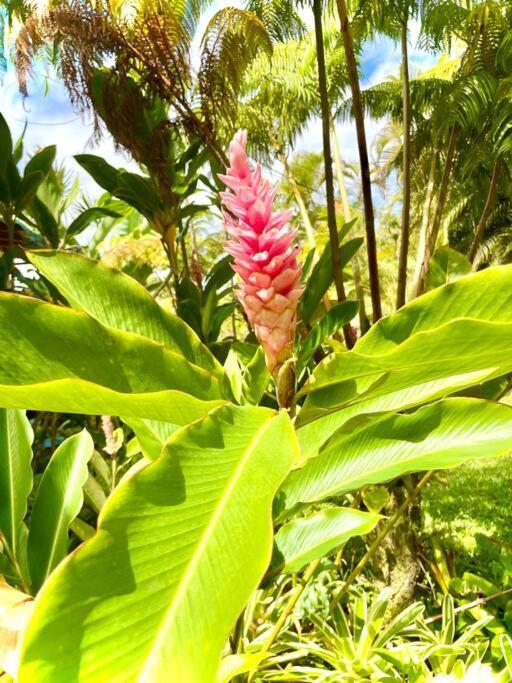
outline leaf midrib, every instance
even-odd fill
[[[246,464],[264,433],[268,428],[270,424],[279,415],[270,415],[257,430],[249,443],[245,453],[236,467],[234,473],[219,500],[219,504],[215,506],[213,513],[192,555],[176,591],[171,599],[171,604],[164,615],[157,630],[156,638],[147,655],[144,665],[137,677],[137,681],[143,681],[148,669],[152,662],[155,652],[158,652],[160,640],[169,629],[169,623],[175,615],[179,605],[186,596],[187,589],[194,575],[195,570],[211,537],[214,535],[219,518],[227,505],[234,487],[243,473]],[[172,445],[172,436],[169,444]]]

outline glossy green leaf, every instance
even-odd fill
[[[443,246],[436,250],[429,263],[427,275],[427,283],[429,289],[433,289],[454,281],[472,272],[472,265],[464,255],[447,246]]]
[[[182,355],[190,361],[212,372],[219,378],[223,375],[222,368],[210,352],[200,341],[193,331],[178,317],[169,313],[156,303],[144,287],[128,275],[78,254],[40,250],[29,252],[29,258],[45,277],[53,283],[66,298],[72,307],[82,310],[107,326],[145,336]]]
[[[67,230],[67,236],[74,236],[80,233],[93,222],[105,217],[115,218],[120,217],[120,214],[112,210],[101,207],[90,207],[84,211],[72,221]]]
[[[33,432],[25,413],[20,410],[10,410],[0,409],[0,529],[3,533],[14,555],[18,555],[18,547],[20,540],[20,529],[27,510],[27,498],[32,488],[33,478],[31,465]]]
[[[97,535],[65,560],[50,578],[40,594],[24,640],[18,683],[68,683],[184,681],[211,683],[216,679],[222,648],[242,608],[263,575],[270,557],[272,545],[271,509],[273,496],[297,453],[293,428],[287,415],[260,408],[223,407],[204,419],[175,433],[161,458],[121,482],[102,511]]]
[[[5,177],[8,161],[12,156],[13,147],[11,134],[7,123],[3,115],[0,113],[0,149],[2,150],[2,154],[0,154],[0,176]]]
[[[33,199],[28,210],[36,222],[37,227],[40,232],[46,239],[49,246],[57,248],[59,241],[59,226],[57,221],[45,203],[36,195]]]
[[[86,430],[67,439],[55,451],[44,473],[38,488],[30,519],[27,551],[32,592],[37,592],[49,575],[67,554],[69,524],[78,515],[83,503],[83,495],[82,488],[88,476],[88,463],[94,451],[94,443]]]
[[[15,205],[16,211],[22,211],[33,199],[41,183],[44,179],[44,174],[40,171],[35,171],[24,176],[16,188],[15,195]]]
[[[113,193],[117,185],[119,171],[112,166],[102,158],[98,156],[89,154],[79,154],[74,157],[77,162],[92,176],[96,183],[108,192]]]
[[[358,303],[354,301],[344,301],[332,307],[314,326],[305,339],[302,339],[299,350],[299,367],[303,367],[307,362],[317,348],[329,337],[343,326],[354,318],[358,310]]]
[[[418,333],[433,330],[454,320],[461,318],[494,322],[512,322],[512,265],[490,268],[468,275],[419,297],[395,313],[381,320],[368,331],[356,344],[355,348],[358,352],[374,355],[391,351],[408,338]]]
[[[42,149],[34,154],[27,163],[24,170],[25,177],[34,172],[41,172],[44,178],[50,171],[56,155],[56,145],[51,145]]]
[[[353,491],[369,484],[378,484],[415,471],[450,468],[474,458],[499,456],[512,451],[512,408],[506,405],[465,398],[449,398],[419,409],[415,413],[386,415],[361,426],[348,424],[337,432],[320,454],[308,460],[303,467],[290,473],[281,490],[288,509],[300,502],[312,502]]]
[[[332,254],[329,241],[318,261],[314,266],[301,299],[301,311],[302,319],[306,322],[310,322],[316,309],[322,298],[332,283],[333,279],[332,266]],[[341,267],[345,268],[351,259],[364,242],[363,238],[353,238],[341,244],[340,251],[340,257]]]
[[[361,511],[346,507],[340,507],[325,510],[307,517],[294,520],[282,526],[275,536],[275,549],[270,574],[280,571],[282,573],[294,573],[299,571],[307,564],[312,561],[329,555],[353,537],[367,534],[372,530],[381,518],[378,514]]]
[[[221,401],[220,382],[214,374],[184,359],[182,355],[144,337],[106,327],[84,313],[17,295],[0,293],[0,405],[7,407],[23,407],[38,410],[131,416],[185,424],[203,415]]]
[[[257,670],[261,663],[272,654],[265,652],[259,652],[257,653],[229,655],[222,659],[217,679],[217,683],[228,683],[238,676],[242,674]]]
[[[362,414],[401,410],[425,403],[512,371],[512,267],[506,266],[485,271],[466,277],[430,292],[377,324],[348,353],[334,354],[319,364],[301,392],[309,394],[298,417],[299,437],[303,457],[309,457],[315,454],[332,434],[350,419]]]
[[[161,422],[154,420],[139,420],[131,418],[125,420],[135,433],[140,447],[145,456],[149,460],[155,460],[160,456],[165,445],[169,439],[181,426],[167,422]]]
[[[242,374],[241,391],[241,399],[244,404],[254,405],[258,405],[261,400],[270,380],[270,373],[267,367],[265,357],[265,353],[262,347],[258,346],[252,358],[247,365]]]

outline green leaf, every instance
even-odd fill
[[[217,679],[217,683],[228,683],[241,674],[248,673],[258,669],[259,665],[272,654],[265,652],[259,652],[257,653],[229,655],[222,659]]]
[[[76,218],[72,222],[69,226],[66,233],[67,237],[74,236],[80,233],[92,223],[102,218],[108,217],[113,218],[117,218],[122,215],[117,212],[106,208],[98,207],[92,207],[85,210]]]
[[[469,275],[423,295],[402,308],[396,313],[382,319],[367,332],[356,344],[355,348],[360,353],[376,355],[394,350],[400,344],[410,337],[421,332],[431,331],[457,319],[462,318],[494,322],[512,322],[512,265],[489,268]]]
[[[309,324],[318,305],[332,283],[333,279],[332,262],[332,255],[330,242],[328,242],[318,261],[314,266],[311,275],[308,279],[304,292],[301,298],[301,309],[302,319]],[[364,242],[363,238],[353,238],[343,243],[340,248],[340,257],[341,267],[345,268],[354,255]],[[355,219],[351,223],[355,223]]]
[[[44,473],[38,488],[30,519],[27,551],[32,592],[37,593],[49,575],[67,554],[69,524],[78,515],[83,503],[83,495],[82,488],[88,476],[88,463],[94,451],[94,443],[86,430],[67,439],[55,451]]]
[[[31,465],[33,432],[25,413],[19,410],[6,410],[0,408],[0,526],[13,554],[17,556],[22,523],[27,510],[27,498],[32,488],[33,478]]]
[[[354,301],[344,301],[334,306],[316,323],[311,331],[306,338],[301,341],[299,352],[299,367],[304,367],[307,362],[316,349],[324,342],[324,340],[333,334],[344,325],[352,320],[357,313],[358,309],[358,303]]]
[[[0,114],[0,148],[3,152],[0,155],[0,176],[5,179],[8,160],[12,158],[13,148],[12,139],[8,124],[2,114]]]
[[[40,232],[46,239],[48,243],[51,247],[57,247],[59,243],[59,227],[57,222],[50,210],[36,194],[33,199],[29,208],[29,212],[34,219]]]
[[[217,261],[207,274],[204,290],[205,294],[207,294],[211,288],[218,290],[234,278],[234,272],[232,266],[232,257],[228,255]]]
[[[330,436],[350,419],[358,415],[401,410],[423,404],[512,371],[512,267],[504,266],[468,276],[430,292],[377,324],[349,352],[332,355],[319,364],[301,392],[307,394],[307,399],[298,416],[299,438],[304,458],[314,455]]]
[[[22,211],[33,199],[41,183],[44,179],[44,174],[40,171],[36,171],[28,174],[25,174],[21,181],[17,186],[15,192],[15,197],[16,211]]]
[[[312,561],[329,555],[353,537],[367,534],[372,530],[381,518],[378,514],[360,511],[346,507],[341,507],[325,510],[305,518],[296,519],[282,526],[275,536],[275,548],[273,561],[269,572],[294,573],[299,571],[307,564]]]
[[[161,454],[165,445],[169,439],[181,426],[167,422],[161,422],[154,420],[138,420],[133,418],[124,420],[129,425],[136,435],[139,445],[146,458],[150,460],[156,460]]]
[[[160,197],[157,189],[153,184],[150,179],[137,174],[121,170],[118,175],[117,181],[117,185],[113,194],[128,203],[135,208],[149,220],[152,220],[160,209]]]
[[[84,313],[17,295],[0,293],[0,405],[50,411],[116,415],[153,419],[183,424],[198,418],[221,401],[220,382],[214,374],[188,361],[180,354],[142,336],[106,327]]]
[[[270,380],[270,373],[267,367],[265,357],[265,353],[262,347],[258,346],[252,358],[247,365],[242,374],[241,396],[243,404],[258,405],[261,400]]]
[[[281,490],[284,495],[286,507],[291,508],[297,503],[312,502],[344,494],[370,484],[382,483],[415,471],[450,468],[474,458],[499,456],[512,451],[512,408],[506,405],[465,398],[449,398],[422,408],[411,414],[386,415],[361,426],[348,424],[337,432],[320,454],[308,460],[303,467],[290,473]]]
[[[223,407],[202,420],[174,434],[161,458],[120,483],[103,509],[97,535],[67,558],[49,579],[39,596],[23,644],[18,682],[87,683],[133,681],[184,681],[210,683],[216,679],[222,648],[237,617],[266,569],[272,549],[271,504],[275,492],[297,452],[293,428],[287,415],[260,408]]]
[[[463,276],[472,272],[472,265],[464,255],[447,246],[444,246],[436,250],[429,263],[427,275],[428,288],[433,289],[454,281]]]
[[[75,160],[89,173],[96,182],[101,187],[112,194],[116,190],[119,171],[109,164],[102,158],[98,156],[89,154],[74,155]]]
[[[27,253],[30,260],[47,279],[51,281],[66,298],[71,306],[87,313],[103,324],[116,329],[139,334],[183,355],[186,359],[208,370],[220,378],[223,376],[222,368],[210,352],[200,341],[193,331],[178,317],[169,313],[159,306],[143,286],[128,275],[78,254],[40,250]]]
[[[35,172],[41,172],[44,178],[50,171],[56,155],[56,145],[51,145],[44,148],[32,156],[26,165],[24,171],[24,176],[26,177]]]

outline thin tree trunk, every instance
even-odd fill
[[[337,6],[340,20],[350,85],[352,93],[353,109],[356,127],[361,171],[362,190],[365,218],[366,237],[370,286],[373,311],[373,319],[375,323],[382,315],[376,243],[373,204],[372,199],[370,173],[363,109],[352,35],[348,18],[348,14],[345,0],[337,0]]]
[[[403,136],[403,186],[402,219],[398,271],[398,277],[396,307],[398,309],[402,307],[406,301],[407,273],[407,265],[409,246],[410,221],[411,173],[411,125],[410,96],[407,39],[408,41],[407,18],[404,18],[401,34],[402,64],[403,94],[403,125],[404,129]]]
[[[427,239],[425,251],[422,266],[421,279],[418,294],[421,293],[428,268],[429,261],[433,254],[437,239],[444,209],[448,193],[450,177],[453,164],[456,143],[460,129],[459,124],[454,124],[451,131],[446,156],[444,168],[438,195],[431,229]]]
[[[333,147],[335,166],[338,184],[345,223],[351,222],[352,218],[344,177],[340,150],[334,124],[331,118],[330,126],[333,143]],[[352,263],[354,282],[356,294],[359,306],[359,321],[361,334],[365,333],[367,325],[367,319],[364,295],[361,279],[361,272],[358,253],[352,257]]]
[[[501,170],[501,164],[500,159],[497,159],[494,165],[491,181],[488,192],[484,208],[475,232],[468,256],[469,261],[473,264],[489,217],[495,203]]]
[[[334,188],[329,128],[330,115],[328,97],[323,38],[322,15],[322,0],[314,0],[313,8],[314,13],[318,71],[318,77],[322,116],[323,147],[325,171],[326,192],[328,225],[332,257],[333,274],[338,302],[346,301],[340,257],[340,248],[336,217],[334,195]],[[354,343],[353,334],[350,324],[346,324],[343,328],[346,346],[350,349]]]
[[[413,282],[410,299],[414,299],[418,296],[421,289],[422,268],[427,239],[428,230],[433,194],[435,183],[435,179],[438,157],[438,152],[433,150],[431,161],[426,195],[423,206],[422,219],[420,230],[415,269],[413,277]]]
[[[311,248],[316,248],[315,233],[311,221],[309,217],[305,203],[295,178],[288,162],[286,155],[283,152],[279,153],[279,158],[284,167],[286,173],[299,210],[304,227],[308,243]]]

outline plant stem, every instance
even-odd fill
[[[431,229],[427,239],[423,260],[422,267],[420,284],[418,290],[418,294],[422,292],[422,287],[428,269],[428,265],[434,251],[438,235],[442,217],[448,193],[450,176],[453,164],[456,143],[460,130],[459,124],[454,124],[451,131],[447,149],[445,163],[437,200]]]
[[[410,294],[410,299],[414,299],[419,295],[421,288],[423,258],[426,247],[430,214],[435,183],[435,179],[438,157],[438,151],[434,150],[431,159],[427,188],[422,214],[422,220],[419,237],[416,262],[413,278],[413,282]]]
[[[368,562],[373,556],[384,539],[392,529],[420,491],[426,485],[433,475],[434,471],[432,470],[425,474],[416,486],[397,509],[370,546],[365,554],[357,564],[347,578],[342,587],[332,600],[330,606],[330,613],[334,612],[333,611],[354,581]]]
[[[313,0],[314,17],[315,23],[316,49],[318,69],[318,80],[320,95],[322,118],[323,148],[327,205],[327,218],[332,257],[333,276],[337,295],[338,302],[346,301],[340,257],[340,248],[336,217],[334,197],[334,187],[330,141],[329,122],[331,117],[329,109],[327,85],[323,39],[322,14],[322,0]],[[352,348],[354,341],[352,330],[350,324],[346,324],[343,328],[347,348]]]
[[[402,58],[403,104],[403,168],[402,172],[403,178],[402,221],[400,240],[396,309],[400,308],[406,303],[407,263],[409,246],[410,220],[411,178],[411,126],[410,95],[407,39],[408,41],[408,25],[406,16],[402,22],[401,39]]]
[[[338,186],[340,194],[344,219],[345,223],[351,222],[352,218],[343,172],[342,160],[334,124],[331,118],[330,125],[331,133],[333,144],[334,159]],[[358,253],[352,257],[352,266],[355,290],[359,305],[359,315],[360,331],[362,335],[366,332],[367,322],[367,318],[363,287],[361,277],[361,272]]]
[[[364,116],[358,75],[352,34],[345,0],[337,0],[337,7],[341,25],[341,29],[345,52],[349,79],[352,94],[353,110],[356,128],[361,171],[362,191],[364,208],[368,262],[371,295],[373,310],[373,321],[375,322],[382,317],[375,231],[373,201],[372,202],[370,171],[366,138]]]
[[[469,252],[468,259],[473,264],[490,214],[495,203],[501,170],[501,163],[500,159],[497,159],[494,165],[491,181],[488,192],[484,208],[475,232],[474,237]]]
[[[505,590],[495,593],[489,596],[478,598],[473,601],[460,606],[454,609],[454,613],[459,613],[466,610],[471,609],[478,606],[486,603],[494,599],[508,595],[512,593],[512,588],[510,588]],[[431,623],[442,620],[443,616],[442,613],[428,618],[424,620],[426,624]]]

